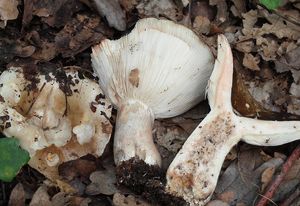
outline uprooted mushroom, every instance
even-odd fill
[[[26,72],[22,67],[12,67],[2,73],[0,77],[0,121],[1,131],[8,137],[14,137],[19,139],[21,147],[29,152],[31,158],[28,164],[39,171],[51,180],[59,179],[58,167],[61,163],[75,159],[88,154],[92,154],[99,157],[103,152],[111,136],[111,125],[109,120],[111,113],[111,105],[102,92],[98,84],[93,80],[89,79],[79,72],[77,67],[70,67],[46,73],[36,72]]]
[[[135,27],[130,34],[125,36],[118,40],[105,40],[99,45],[93,47],[92,60],[92,64],[95,71],[100,77],[100,85],[106,95],[118,110],[114,140],[114,160],[117,165],[125,164],[130,160],[135,159],[140,160],[149,165],[155,165],[160,166],[161,162],[161,157],[155,146],[152,136],[152,126],[155,118],[164,118],[176,116],[186,111],[199,102],[204,99],[206,83],[211,73],[214,60],[209,48],[190,30],[183,26],[167,20],[160,20],[152,18],[147,18],[138,21]]]
[[[231,94],[233,70],[233,59],[230,47],[224,35],[218,36],[218,56],[212,74],[208,83],[208,98],[211,109],[210,112],[189,137],[169,167],[167,174],[167,190],[173,195],[184,198],[191,205],[203,205],[208,202],[216,187],[218,176],[225,158],[230,149],[241,140],[251,144],[265,146],[272,146],[284,144],[295,140],[300,139],[300,121],[271,121],[252,119],[239,116],[234,113],[231,102]]]

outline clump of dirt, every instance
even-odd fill
[[[117,181],[118,185],[124,185],[137,194],[143,196],[147,201],[161,205],[176,206],[182,206],[187,204],[183,199],[176,197],[170,194],[165,191],[165,186],[166,180],[162,171],[158,166],[149,165],[140,159],[134,157],[127,161],[122,162],[116,169],[116,173]]]

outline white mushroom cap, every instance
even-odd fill
[[[28,151],[31,157],[29,164],[49,178],[53,180],[59,178],[57,169],[60,164],[67,161],[76,159],[87,154],[92,154],[96,156],[101,156],[110,138],[112,127],[109,120],[111,113],[111,105],[106,99],[99,86],[95,81],[87,78],[78,72],[78,68],[74,67],[64,68],[64,72],[58,73],[38,74],[34,76],[35,80],[31,81],[27,79],[22,68],[18,68],[12,67],[1,74],[0,79],[0,117],[2,129],[4,134],[9,137],[15,137],[19,139],[21,147]]]
[[[117,40],[103,40],[100,45],[93,47],[92,62],[95,72],[99,75],[101,87],[113,104],[120,108],[121,105],[129,99],[137,99],[150,107],[156,118],[164,118],[178,115],[186,111],[203,99],[205,95],[205,88],[213,67],[214,59],[208,47],[199,39],[197,35],[187,28],[183,26],[167,20],[160,20],[152,18],[147,18],[138,21],[135,27],[129,34]]]
[[[144,146],[144,148],[139,148],[144,141],[149,143],[148,137],[152,143],[148,144],[153,148],[152,136],[149,132],[152,128],[153,118],[161,118],[170,117],[181,114],[189,109],[200,101],[204,99],[207,82],[212,70],[214,59],[209,49],[192,31],[185,27],[167,20],[160,20],[152,18],[149,18],[138,21],[134,29],[127,35],[115,41],[107,40],[102,41],[101,44],[93,47],[92,60],[93,67],[95,71],[99,76],[101,88],[111,101],[117,107],[119,117],[127,119],[127,114],[120,114],[122,107],[130,107],[130,104],[140,105],[137,113],[132,109],[123,109],[124,111],[134,113],[130,118],[138,119],[138,121],[151,121],[145,125],[151,129],[142,130],[138,129],[144,125],[131,119],[129,123],[117,121],[117,125],[115,137],[115,150],[120,150],[115,158],[117,164],[121,161],[137,156],[142,159],[152,159],[147,156],[155,153],[156,157],[158,152]],[[158,159],[147,163],[152,164],[160,164]],[[138,149],[126,149],[123,145],[129,142],[126,147],[136,148]],[[149,112],[140,112],[143,107]],[[125,150],[130,151],[131,155],[123,151]],[[125,134],[131,138],[129,141]],[[148,116],[144,119],[141,115]],[[117,130],[122,127],[121,131]]]

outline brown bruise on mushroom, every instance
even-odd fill
[[[55,71],[42,74],[38,72],[31,74],[24,72],[23,68],[19,68],[11,67],[0,76],[0,93],[4,100],[0,104],[0,122],[1,128],[4,134],[9,137],[13,136],[19,139],[22,147],[28,151],[31,157],[29,165],[36,169],[53,181],[60,179],[58,172],[58,166],[62,163],[68,161],[73,160],[88,154],[92,154],[96,156],[101,156],[110,138],[112,127],[109,120],[112,106],[105,97],[97,83],[81,74],[78,67],[67,67],[58,72]],[[96,110],[93,110],[88,106],[92,103]]]
[[[129,76],[129,80],[128,78],[129,82],[133,85],[131,86],[138,87],[139,85],[139,71],[136,67],[136,69],[131,70]]]

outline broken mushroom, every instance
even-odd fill
[[[2,73],[0,77],[0,121],[1,131],[8,137],[14,137],[19,139],[21,147],[29,152],[31,158],[28,164],[36,169],[50,179],[53,180],[59,179],[58,171],[58,167],[61,163],[75,159],[88,154],[92,154],[99,157],[103,152],[110,138],[112,127],[109,120],[111,113],[111,105],[102,92],[98,84],[93,80],[87,78],[81,73],[77,67],[67,67],[63,69],[43,74],[39,72],[27,72],[24,68],[18,67],[12,67]]]
[[[218,55],[208,86],[208,98],[211,109],[210,113],[204,119],[190,136],[184,144],[182,148],[178,153],[168,169],[167,174],[167,191],[176,196],[184,198],[191,205],[201,206],[208,202],[212,195],[216,186],[218,177],[224,160],[231,148],[241,140],[251,144],[265,146],[272,146],[284,144],[295,140],[300,139],[300,121],[271,121],[252,119],[238,116],[234,113],[231,102],[231,94],[233,70],[233,59],[230,46],[225,36],[221,35],[218,38]]]
[[[214,59],[209,49],[190,29],[167,20],[160,20],[152,18],[139,20],[131,33],[117,40],[105,40],[99,45],[93,47],[92,58],[92,64],[95,71],[100,77],[100,85],[106,95],[118,110],[114,140],[114,159],[117,166],[133,158],[143,161],[149,165],[161,165],[161,160],[160,155],[156,148],[152,138],[152,126],[155,118],[164,118],[176,116],[186,111],[199,102],[204,99],[207,81],[211,73]]]

